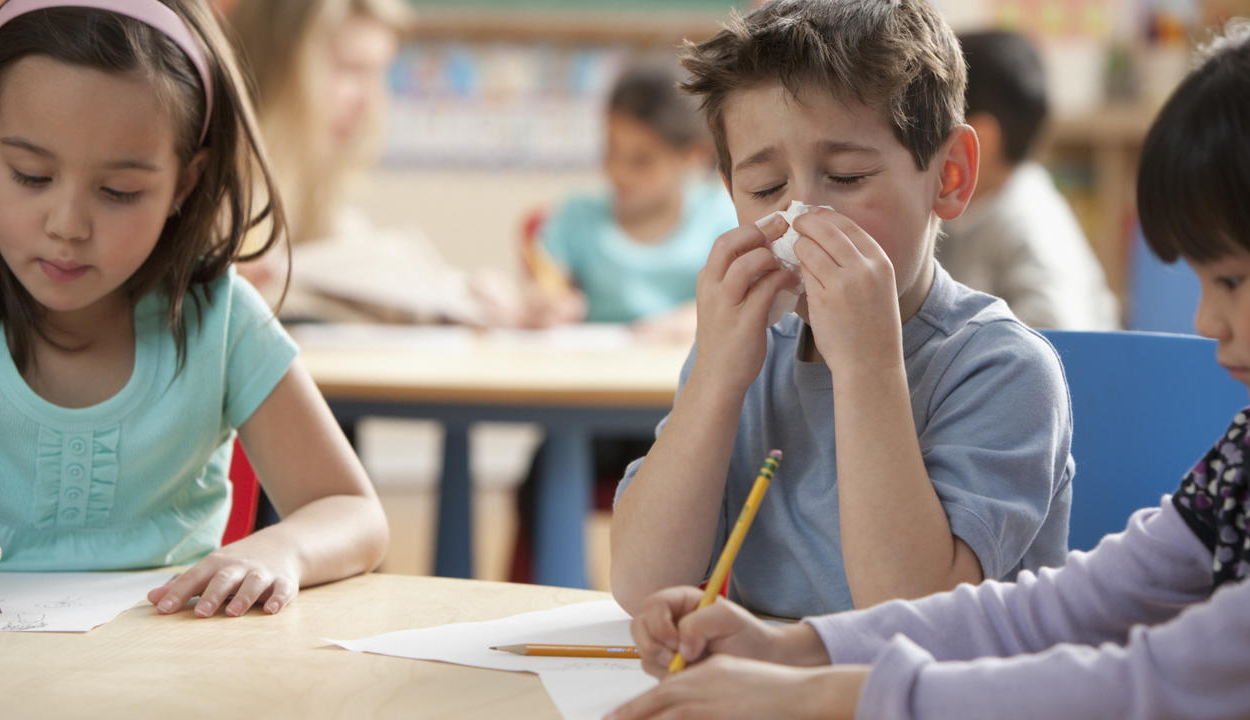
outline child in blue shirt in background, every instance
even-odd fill
[[[706,128],[691,98],[678,89],[675,66],[654,61],[629,65],[615,82],[607,102],[604,172],[609,184],[607,191],[571,196],[541,225],[538,241],[563,274],[569,287],[544,290],[531,286],[530,324],[539,326],[577,322],[631,323],[642,335],[688,342],[693,338],[695,281],[715,238],[736,225],[733,206],[724,187],[709,176],[711,150]]]
[[[1015,719],[1088,720],[1166,718],[1250,718],[1250,488],[1250,410],[1243,410],[1159,506],[1135,512],[1123,532],[1106,536],[1092,552],[1073,552],[1063,568],[1021,573],[1015,583],[987,582],[918,600],[893,602],[863,611],[816,617],[786,627],[764,624],[728,601],[695,611],[701,593],[695,588],[671,588],[651,598],[632,626],[646,671],[663,676],[674,650],[698,663],[610,715],[611,720],[639,720],[652,717],[729,718]],[[1152,250],[1167,263],[1183,258],[1200,277],[1201,299],[1193,324],[1198,333],[1216,340],[1215,358],[1236,379],[1250,386],[1250,99],[1250,20],[1234,20],[1160,111],[1143,144],[1136,194],[1142,228]],[[1160,408],[1158,422],[1188,422]]]
[[[963,122],[965,66],[955,35],[924,0],[771,0],[702,44],[689,46],[684,61],[713,131],[720,165],[741,225],[719,237],[699,278],[697,346],[683,369],[678,396],[648,455],[630,466],[618,492],[612,520],[611,586],[617,601],[632,613],[651,592],[676,584],[699,584],[708,576],[765,456],[776,447],[785,457],[730,574],[728,594],[756,612],[791,618],[925,595],[984,578],[1011,578],[1021,569],[1060,564],[1065,556],[1072,476],[1070,404],[1058,356],[1045,340],[1017,320],[1002,301],[956,283],[933,259],[940,222],[963,212],[977,183],[978,149],[975,132]],[[779,293],[796,287],[797,277],[779,264],[770,247],[789,227],[774,214],[794,201],[818,207],[792,221],[804,295],[797,309],[770,327],[768,313]]]
[[[540,252],[531,251],[531,258],[546,255],[557,268],[558,280],[545,282],[541,259],[528,264],[526,324],[539,327],[578,322],[626,323],[640,341],[690,344],[694,336],[696,279],[717,236],[736,225],[735,210],[723,184],[709,175],[711,150],[707,129],[691,97],[679,90],[676,65],[652,61],[637,61],[622,72],[608,95],[604,171],[610,185],[607,191],[575,195],[565,200],[539,230]],[[592,453],[595,477],[606,482],[598,505],[609,507],[611,492],[630,460],[648,451],[652,437],[595,437]],[[534,466],[518,492],[520,519],[511,580],[528,581],[529,539],[533,513]],[[546,462],[541,446],[534,463]]]
[[[267,250],[283,231],[283,218],[238,68],[204,0],[78,0],[65,6],[34,0],[10,0],[0,8],[0,313],[5,342],[0,371],[0,571],[104,570],[190,564],[191,568],[148,595],[162,613],[178,612],[194,596],[196,615],[242,615],[254,604],[277,613],[304,587],[367,571],[379,564],[387,544],[387,524],[371,484],[281,327],[257,293],[233,270],[246,230],[272,216]],[[219,547],[231,503],[227,475],[236,430],[261,481],[285,520],[225,547]],[[253,205],[257,195],[269,198],[266,208]]]

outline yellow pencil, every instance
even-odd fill
[[[535,656],[606,658],[639,658],[636,647],[629,646],[566,645],[554,644],[535,644],[531,643],[502,646],[492,646],[491,649],[508,652],[520,655]]]
[[[714,601],[724,583],[745,536],[754,518],[759,505],[782,458],[782,451],[775,449],[769,452],[750,492],[709,579],[703,596],[698,604],[698,608],[706,607]],[[679,652],[670,661],[669,672],[677,672],[685,668],[686,662]]]

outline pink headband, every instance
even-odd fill
[[[0,5],[0,27],[15,17],[34,11],[62,7],[79,7],[103,10],[135,19],[159,31],[175,43],[189,58],[199,74],[205,95],[205,115],[199,142],[203,143],[206,136],[213,103],[213,86],[207,60],[204,52],[185,23],[174,11],[157,0],[9,0]]]

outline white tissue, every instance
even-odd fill
[[[813,207],[794,199],[786,209],[772,212],[756,222],[757,227],[761,227],[775,216],[781,216],[789,226],[784,234],[772,243],[771,248],[775,256],[787,270],[796,271],[799,265],[799,261],[795,255],[793,247],[799,236],[792,226],[793,220],[800,215],[808,211]]]

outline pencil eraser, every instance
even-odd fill
[[[783,452],[779,449],[774,449],[769,452],[769,456],[775,459],[779,462],[782,460]]]

